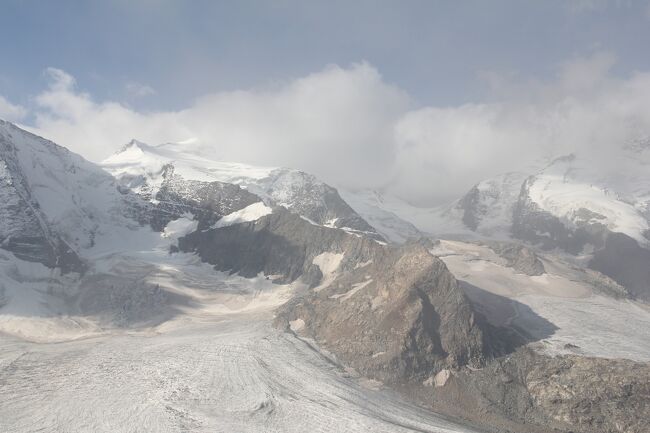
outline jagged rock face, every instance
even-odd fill
[[[463,210],[462,222],[471,230],[476,231],[482,216],[486,213],[487,207],[481,201],[481,195],[477,186],[474,186],[459,200],[458,207]]]
[[[479,365],[492,355],[487,324],[472,309],[469,303],[459,289],[456,281],[441,261],[431,255],[422,247],[413,244],[402,248],[379,249],[374,252],[372,259],[334,280],[331,284],[311,291],[284,306],[279,313],[278,324],[290,327],[296,323],[300,324],[299,334],[315,339],[319,345],[336,354],[345,364],[353,367],[363,374],[391,383],[417,378],[425,378],[446,367],[470,364]]]
[[[589,432],[599,431],[610,432],[640,433],[646,431],[650,425],[650,367],[646,364],[635,363],[627,360],[610,360],[570,356],[547,359],[535,367],[527,376],[527,388],[537,408],[556,420],[578,426],[582,431]]]
[[[559,218],[542,209],[530,199],[528,189],[535,177],[531,177],[522,187],[522,191],[513,216],[512,232],[515,237],[549,250],[558,248],[577,255],[587,248],[594,249],[593,258],[589,263],[589,267],[602,273],[626,288],[628,293],[637,298],[646,300],[650,299],[650,250],[641,247],[637,241],[626,234],[613,232],[600,222],[604,218],[587,209],[581,208],[576,211],[574,221],[570,226]]]
[[[570,355],[552,357],[540,354],[528,349],[521,349],[511,356],[493,361],[482,370],[474,371],[464,369],[453,374],[444,387],[435,390],[431,398],[445,404],[459,407],[477,421],[480,417],[501,416],[531,426],[531,431],[549,431],[592,433],[643,433],[647,431],[650,414],[650,366],[646,363],[637,363],[632,361],[585,357]]]

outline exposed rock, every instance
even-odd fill
[[[488,246],[506,261],[508,267],[512,267],[516,272],[525,274],[531,276],[537,276],[545,273],[544,265],[535,252],[531,249],[520,244],[501,242],[489,242]]]
[[[486,359],[503,350],[504,341],[491,338],[494,331],[481,316],[474,312],[452,276],[441,261],[431,255],[422,246],[411,245],[401,248],[379,248],[372,250],[372,261],[337,277],[329,286],[316,291],[309,291],[280,308],[277,321],[280,327],[299,319],[304,322],[303,334],[316,340],[320,346],[335,354],[346,365],[350,365],[362,374],[390,383],[411,379],[423,380],[433,372],[444,368],[470,364],[480,366]]]
[[[492,426],[501,432],[623,433],[644,433],[648,431],[650,415],[650,364],[624,360],[617,360],[567,355],[552,357],[538,353],[528,348],[521,348],[511,355],[491,361],[482,369],[461,368],[450,374],[442,387],[430,386],[435,382],[432,377],[429,384],[416,384],[401,388],[438,411],[462,418],[482,426]]]
[[[314,259],[322,253],[346,254],[340,269],[352,269],[356,264],[369,260],[380,245],[375,241],[367,237],[349,234],[342,230],[315,225],[283,208],[274,208],[273,213],[254,221],[220,228],[208,229],[190,234],[179,240],[179,248],[184,251],[195,251],[205,261],[213,265],[220,270],[235,272],[248,277],[255,276],[261,272],[267,275],[281,275],[277,282],[291,282],[303,276],[303,281],[313,285],[322,279],[322,269],[314,268]]]
[[[314,176],[301,171],[280,168],[272,171],[267,178],[260,181],[250,189],[263,197],[270,197],[272,205],[279,205],[285,207],[292,212],[301,215],[318,224],[322,225],[350,230],[380,240],[384,240],[369,223],[363,219],[351,206],[343,200],[336,189],[320,181]]]
[[[577,222],[570,226],[564,223],[560,219],[541,209],[529,199],[527,187],[535,178],[531,178],[522,185],[521,194],[514,211],[512,232],[515,237],[537,245],[544,249],[558,248],[573,254],[581,253],[589,244],[594,251],[593,257],[588,266],[611,278],[626,289],[625,294],[613,289],[615,296],[628,295],[644,300],[650,300],[650,250],[641,247],[637,241],[626,234],[613,232],[604,225],[598,222],[602,217],[586,209],[579,209],[576,213]],[[604,292],[613,292],[609,289]]]

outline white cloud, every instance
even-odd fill
[[[152,143],[185,140],[192,137],[198,138],[193,146],[200,146],[202,151],[217,157],[259,164],[294,166],[331,178],[335,172],[341,182],[357,186],[372,186],[382,182],[393,159],[393,126],[409,105],[409,97],[396,87],[386,84],[376,70],[367,64],[359,64],[346,69],[335,66],[274,88],[211,94],[198,99],[189,108],[176,112],[139,113],[122,105],[111,102],[100,103],[71,87],[67,76],[57,75],[48,89],[36,98],[37,104],[35,128],[42,134],[95,161],[101,160],[133,137]]]
[[[210,94],[195,101],[186,109],[172,112],[141,113],[114,102],[99,102],[75,88],[74,78],[62,71],[49,69],[52,81],[48,89],[36,97],[34,129],[40,134],[61,143],[92,160],[101,160],[133,137],[153,144],[169,141],[186,141],[188,147],[217,158],[258,164],[291,166],[311,172],[329,182],[351,188],[389,188],[402,197],[417,203],[429,204],[458,196],[479,180],[506,171],[519,169],[533,161],[574,151],[607,152],[636,137],[650,134],[650,74],[639,72],[625,79],[616,79],[609,72],[615,60],[610,53],[599,52],[561,65],[554,81],[502,79],[492,73],[489,78],[500,86],[501,102],[485,104],[475,103],[452,107],[413,107],[409,96],[398,88],[385,82],[375,68],[364,63],[345,68],[331,66],[317,73],[270,88]]]
[[[20,120],[25,117],[26,113],[26,109],[21,106],[12,104],[12,103],[2,96],[0,94],[0,118],[10,121],[16,121]]]
[[[50,80],[51,84],[51,88],[61,91],[71,90],[76,86],[76,81],[73,76],[60,69],[52,67],[47,67],[44,73]]]
[[[153,95],[157,93],[151,86],[132,81],[125,84],[125,88],[128,94],[137,97],[143,97]]]

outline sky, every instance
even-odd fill
[[[347,1],[173,1],[169,0],[57,1],[5,0],[0,7],[0,118],[15,122],[98,163],[133,138],[153,144],[183,140],[191,150],[216,158],[265,165],[282,165],[306,170],[339,187],[351,189],[371,188],[390,192],[415,204],[429,206],[453,199],[484,178],[507,171],[524,169],[554,156],[580,151],[608,153],[629,141],[650,137],[650,1],[641,0]]]

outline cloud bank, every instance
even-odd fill
[[[611,71],[616,59],[611,53],[597,52],[590,56],[573,60],[557,67],[556,79],[544,82],[529,77],[517,78],[491,73],[485,75],[492,88],[493,102],[467,104],[449,107],[418,107],[412,97],[396,86],[386,82],[374,67],[364,62],[348,67],[330,66],[319,72],[270,87],[205,95],[181,111],[139,112],[122,103],[98,100],[79,90],[73,76],[56,68],[47,69],[50,86],[34,98],[34,105],[27,111],[0,97],[0,115],[18,120],[28,114],[33,118],[30,129],[95,161],[101,161],[133,137],[152,144],[187,141],[192,150],[214,158],[264,165],[279,165],[299,168],[317,175],[329,183],[350,189],[371,188],[387,190],[415,204],[431,205],[455,198],[482,179],[507,171],[522,169],[536,162],[571,152],[586,152],[607,155],[629,141],[650,136],[650,73],[638,72],[624,78],[615,78]]]

